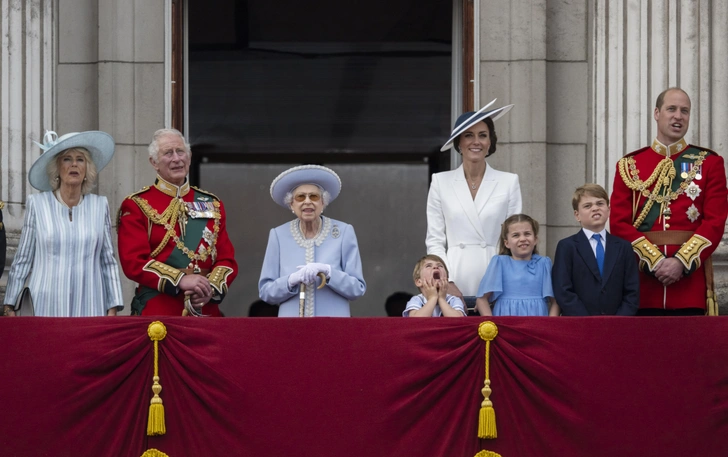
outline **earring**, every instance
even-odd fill
[[[59,181],[59,176],[57,175],[52,179],[56,182]]]
[[[87,179],[85,176],[83,180],[84,182],[87,181]]]

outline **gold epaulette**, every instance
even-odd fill
[[[129,199],[137,195],[145,192],[149,190],[151,186],[146,186],[141,189],[131,194],[124,198],[124,200]],[[120,205],[118,212],[117,210],[117,216],[116,221],[117,233],[120,224],[121,214],[121,207]]]
[[[218,197],[210,192],[206,191],[194,186],[189,186],[192,188],[197,191],[208,195],[213,197],[215,200],[220,201],[219,197]]]
[[[157,291],[164,292],[165,288],[165,282],[167,281],[171,282],[174,286],[178,285],[184,273],[180,270],[163,263],[155,260],[150,260],[143,268],[144,271],[155,273],[159,278]]]
[[[216,266],[208,276],[208,279],[212,287],[220,294],[227,293],[227,285],[226,280],[229,275],[233,273],[233,269],[229,267],[223,266]]]
[[[648,267],[649,271],[653,271],[659,261],[665,257],[660,251],[658,247],[649,241],[646,237],[643,236],[632,242],[633,251],[639,256],[640,262],[644,262]]]
[[[138,195],[147,191],[152,187],[149,186],[144,186],[144,187],[137,191],[125,197],[125,199],[129,199],[134,196]]]
[[[699,235],[693,235],[688,241],[681,246],[679,250],[675,253],[675,257],[679,259],[687,270],[692,270],[692,266],[693,262],[696,262],[696,268],[700,267],[701,263],[700,256],[701,252],[712,244],[709,240]]]
[[[0,210],[4,209],[5,203],[2,201],[0,201]]]

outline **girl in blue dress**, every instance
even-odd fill
[[[538,255],[537,248],[539,223],[526,214],[515,214],[506,219],[502,225],[499,246],[499,254],[492,259],[480,284],[477,295],[476,307],[481,316],[559,316],[560,310],[554,298],[551,279],[551,262],[549,258]]]

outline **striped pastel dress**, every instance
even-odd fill
[[[107,198],[92,194],[86,195],[80,204],[72,208],[72,222],[69,218],[69,209],[60,203],[50,191],[29,196],[19,245],[9,275],[4,304],[13,304],[24,287],[26,279],[30,276],[28,286],[31,292],[36,316],[60,317],[81,316],[104,316],[111,307],[123,308],[118,266],[114,255],[111,237],[111,225]]]

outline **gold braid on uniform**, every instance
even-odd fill
[[[181,225],[186,224],[187,214],[187,207],[184,201],[179,198],[174,198],[161,215],[143,198],[135,196],[131,198],[140,208],[150,221],[156,224],[164,226],[167,232],[159,245],[151,254],[152,258],[156,257],[165,247],[171,238],[179,249],[193,261],[205,261],[214,249],[219,231],[220,219],[221,218],[219,209],[220,205],[218,201],[214,201],[213,204],[217,210],[214,216],[214,225],[212,239],[208,246],[202,250],[199,254],[187,248],[182,241],[177,235],[175,227],[179,219],[181,230],[184,234],[184,229]]]
[[[227,293],[227,285],[226,281],[228,276],[233,273],[234,270],[232,268],[224,266],[216,266],[208,276],[208,279],[212,287],[220,294]]]
[[[686,179],[680,183],[680,187],[675,191],[671,191],[672,180],[677,176],[672,160],[668,157],[661,160],[647,180],[643,181],[639,178],[639,170],[633,157],[625,157],[619,160],[618,167],[621,178],[627,187],[633,191],[641,193],[647,200],[639,216],[635,218],[633,225],[636,229],[641,225],[655,202],[664,205],[674,200],[685,191],[694,178],[708,153],[707,151],[701,151]],[[654,187],[651,192],[649,189],[654,183]],[[633,214],[636,214],[636,208],[633,208]]]
[[[653,271],[659,261],[665,258],[659,248],[648,240],[646,237],[642,236],[631,243],[633,250],[639,257],[640,261],[640,265],[645,264],[651,273]]]
[[[700,256],[701,252],[712,244],[708,239],[695,233],[688,241],[681,246],[679,250],[675,253],[675,257],[679,259],[687,270],[691,270],[693,266],[694,261],[697,267],[701,266]]]

